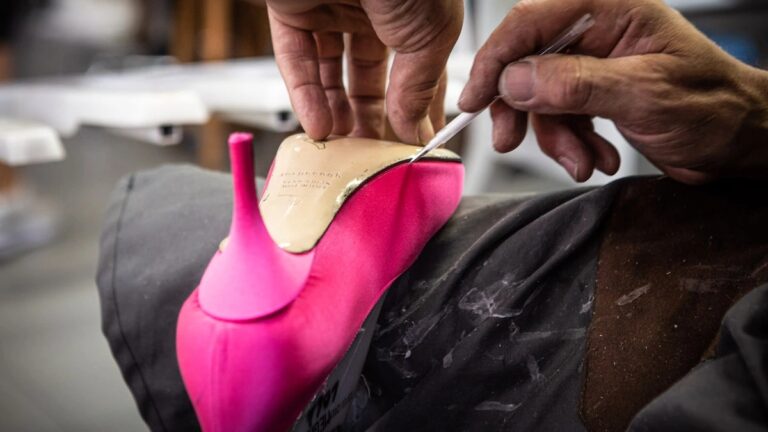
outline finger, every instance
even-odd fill
[[[370,33],[357,33],[350,36],[347,53],[349,62],[349,96],[354,116],[354,128],[351,135],[374,138],[382,138],[385,128],[385,97],[388,51],[375,35]]]
[[[393,129],[401,141],[413,144],[426,142],[433,137],[436,129],[430,117],[429,109],[434,100],[439,97],[441,80],[446,67],[447,60],[456,38],[452,38],[448,43],[443,39],[450,38],[453,33],[458,37],[459,27],[455,32],[451,29],[447,29],[432,42],[424,44],[413,51],[401,51],[396,54],[393,61],[389,86],[386,97],[387,114]]]
[[[446,125],[445,110],[445,97],[447,89],[447,84],[448,78],[446,69],[444,70],[439,81],[435,95],[429,109],[429,117],[435,132],[441,129]]]
[[[437,89],[442,72],[445,67],[445,61],[438,59],[433,61],[432,54],[425,52],[399,53],[395,55],[390,76],[390,83],[386,96],[387,114],[393,129],[402,142],[413,144],[425,143],[433,137],[435,131],[430,118],[428,110],[437,93]]]
[[[319,32],[314,35],[317,47],[319,64],[320,78],[331,110],[333,121],[332,133],[338,135],[346,135],[351,132],[354,124],[351,107],[343,84],[343,59],[344,47],[343,34],[335,32]]]
[[[533,54],[545,44],[553,39],[586,12],[580,5],[586,2],[573,2],[577,7],[571,6],[571,2],[545,0],[537,2],[524,2],[513,7],[505,18],[479,50],[475,57],[468,81],[460,98],[460,108],[467,112],[475,112],[488,105],[497,94],[497,83],[504,67],[508,64],[526,56]]]
[[[612,175],[616,173],[620,166],[620,155],[614,146],[604,138],[595,132],[591,119],[586,118],[589,124],[588,127],[577,128],[576,132],[583,142],[589,146],[594,156],[595,164],[595,168],[608,175]]]
[[[499,100],[490,106],[490,110],[493,123],[493,145],[496,151],[503,153],[511,151],[518,147],[526,136],[528,116],[526,112],[516,110],[506,105],[503,101]]]
[[[609,118],[615,120],[631,121],[633,115],[644,114],[642,107],[648,104],[653,94],[658,94],[660,84],[665,82],[658,72],[649,69],[647,65],[650,58],[628,57],[612,59],[600,59],[584,56],[562,55],[546,55],[548,56],[529,57],[506,67],[499,82],[498,91],[505,102],[516,109],[545,114],[579,114]],[[652,87],[646,86],[645,83],[652,83]]]
[[[438,91],[438,87],[450,53],[460,33],[463,20],[463,3],[459,0],[434,0],[430,1],[412,0],[361,0],[361,6],[365,9],[378,36],[395,51],[386,97],[386,107],[388,120],[401,141],[412,144],[427,142],[434,134],[434,126],[430,118],[430,106]]]
[[[307,134],[314,139],[324,139],[330,134],[333,128],[333,119],[331,109],[321,81],[318,62],[318,55],[315,41],[312,33],[283,24],[270,9],[269,14],[270,25],[276,62],[287,87],[293,109]]]
[[[572,123],[573,119],[568,116],[556,115],[546,115],[534,114],[531,119],[533,128],[536,134],[537,140],[542,152],[560,164],[576,182],[583,182],[590,178],[594,169],[594,156],[592,152],[575,131]]]
[[[631,16],[620,3],[600,8],[587,1],[573,2],[564,2],[560,0],[538,0],[517,3],[512,9],[479,50],[474,60],[469,79],[461,96],[460,106],[463,111],[474,112],[488,105],[497,93],[497,83],[505,66],[522,58],[536,53],[552,42],[566,29],[587,13],[591,13],[595,21],[594,25],[572,45],[572,51],[599,57],[609,56],[626,30]]]

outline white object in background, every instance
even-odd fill
[[[446,115],[452,116],[461,113],[458,107],[458,100],[463,89],[469,78],[471,67],[474,60],[474,52],[458,51],[454,51],[450,56],[446,67],[448,78],[445,101],[445,107]]]
[[[291,132],[296,130],[299,126],[298,120],[292,111],[288,110],[287,111],[267,112],[222,112],[222,118],[230,122],[273,132]]]
[[[121,74],[120,79],[132,85],[138,85],[143,82],[151,82],[162,88],[184,90],[196,94],[211,113],[216,113],[226,120],[277,132],[286,132],[294,130],[300,125],[293,111],[288,93],[273,57],[265,57],[201,64],[160,66],[145,68]],[[454,56],[449,60],[448,67],[449,80],[446,99],[446,110],[448,114],[458,114],[457,100],[469,74],[473,54],[466,52]]]
[[[50,5],[32,17],[30,24],[36,34],[53,39],[63,40],[95,46],[116,45],[124,45],[133,41],[141,19],[140,2],[133,0],[54,0]]]
[[[118,73],[96,73],[82,77],[78,89],[112,91],[132,89],[152,96],[154,104],[163,99],[173,104],[165,113],[180,116],[181,96],[186,98],[187,115],[197,119],[193,121],[172,121],[166,116],[158,118],[159,112],[152,112],[155,125],[198,123],[204,110],[206,120],[209,113],[215,113],[226,119],[269,130],[281,132],[294,130],[299,124],[293,113],[288,94],[273,57],[266,57],[242,60],[179,65],[173,64],[150,66],[132,69]],[[125,128],[149,126],[148,125],[119,126]],[[0,107],[2,103],[2,91],[0,87]]]
[[[215,112],[227,120],[277,132],[286,132],[294,130],[298,127],[298,121],[293,112],[288,93],[273,57],[260,58],[211,63],[152,68],[147,70],[147,74],[153,75],[153,80],[168,87],[180,87],[196,93],[210,112]]]
[[[153,128],[168,125],[199,124],[205,123],[210,115],[197,94],[187,90],[169,90],[150,81],[130,81],[116,74],[105,75],[23,82],[0,86],[0,115],[37,121],[52,126],[61,136],[69,137],[75,134],[81,126],[95,126],[113,129],[120,128],[134,129],[141,128]]]
[[[33,122],[4,118],[0,118],[0,160],[7,165],[15,166],[62,160],[65,156],[65,150],[57,135],[53,129],[45,125]]]

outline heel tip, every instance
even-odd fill
[[[251,133],[243,132],[236,132],[231,134],[230,135],[228,141],[229,145],[239,145],[243,143],[251,143],[253,139],[253,135]]]

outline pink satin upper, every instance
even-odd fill
[[[287,431],[350,345],[368,313],[393,281],[412,264],[426,243],[448,219],[457,207],[462,190],[463,168],[459,163],[423,160],[413,164],[399,164],[377,175],[348,198],[315,248],[306,254],[293,255],[279,249],[266,232],[256,204],[251,159],[243,156],[242,140],[233,139],[230,145],[234,165],[235,205],[229,243],[225,251],[216,254],[197,288],[182,307],[177,327],[177,354],[184,382],[204,432]]]

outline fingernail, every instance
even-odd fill
[[[505,99],[516,102],[524,102],[533,98],[533,65],[528,61],[521,61],[508,65],[504,70],[499,85],[499,92]]]
[[[578,181],[578,164],[571,159],[563,156],[557,159],[557,161],[560,165],[564,167],[569,174],[574,180]]]
[[[429,141],[435,134],[433,126],[429,117],[424,117],[419,123],[417,129],[417,135],[419,143],[423,144]]]
[[[460,108],[463,104],[464,99],[465,101],[466,86],[462,91],[457,102],[457,104]]]

